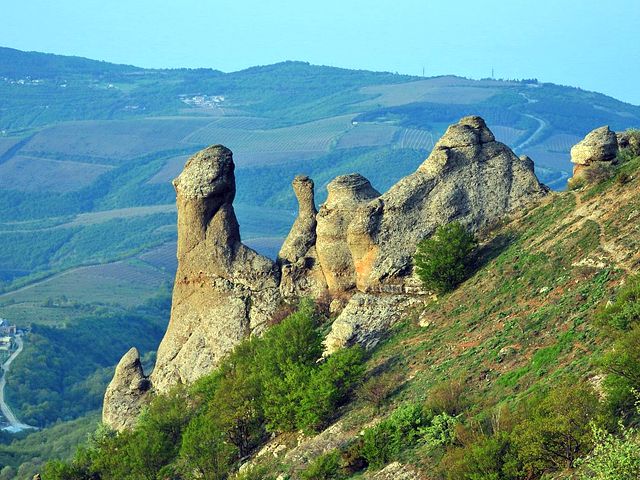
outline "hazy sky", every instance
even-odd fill
[[[208,67],[229,71],[291,59],[325,65],[397,72],[420,75],[424,66],[427,75],[455,74],[475,78],[490,76],[493,66],[497,78],[532,78],[599,91],[631,103],[640,104],[640,0],[325,0],[319,1],[281,0],[3,0],[0,9],[0,46],[81,56],[147,67]]]

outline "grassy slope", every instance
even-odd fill
[[[465,399],[471,406],[468,416],[483,415],[500,405],[512,405],[549,385],[557,384],[572,376],[587,379],[597,378],[596,355],[608,345],[594,324],[596,312],[640,265],[640,227],[629,219],[640,213],[640,162],[640,157],[623,168],[632,173],[632,181],[622,186],[614,180],[582,191],[557,193],[509,219],[484,235],[477,272],[452,293],[437,299],[425,298],[425,306],[406,312],[404,321],[396,325],[385,342],[374,351],[367,365],[370,373],[390,372],[403,380],[382,411],[376,412],[359,400],[344,408],[340,422],[348,438],[405,402],[423,402],[428,399],[430,389],[446,380],[459,379],[465,382]],[[286,472],[298,470],[332,443],[316,437],[298,447],[304,454],[291,454],[285,462],[265,456],[256,463],[267,463],[270,469]],[[417,447],[404,452],[402,460],[427,474],[433,469],[432,458]],[[296,439],[285,436],[274,441],[294,448]]]

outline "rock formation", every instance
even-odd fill
[[[317,237],[316,230],[317,222],[316,217],[317,213],[314,198],[314,183],[309,177],[300,175],[294,178],[292,185],[296,197],[298,201],[298,215],[287,237],[284,242],[278,255],[278,263],[281,268],[281,278],[280,291],[284,297],[296,297],[309,296],[316,297],[326,290],[326,281],[318,260],[315,246]]]
[[[148,378],[144,375],[139,354],[136,348],[131,348],[122,358],[116,368],[114,376],[106,391],[104,399],[103,422],[118,431],[124,430],[133,426],[141,409],[146,403],[151,391],[151,384]]]
[[[371,185],[367,179],[357,173],[338,177],[327,185],[328,196],[326,202],[322,205],[318,214],[317,237],[316,248],[321,267],[324,273],[329,292],[334,294],[347,291],[356,287],[356,269],[350,246],[347,239],[349,226],[354,218],[358,209],[380,195]]]
[[[640,155],[640,132],[637,130],[626,130],[628,131],[620,132],[616,133],[617,140],[619,149],[626,149],[630,150],[632,154],[637,156]]]
[[[608,126],[604,126],[595,129],[585,136],[585,138],[571,148],[571,161],[574,165],[571,183],[575,183],[579,178],[585,178],[588,170],[604,165],[608,165],[615,161],[618,150],[618,140],[616,134],[610,130]]]
[[[173,181],[177,196],[178,224],[178,267],[174,286],[170,324],[158,350],[157,361],[151,379],[155,389],[163,393],[176,383],[190,383],[213,369],[219,360],[241,340],[251,333],[260,333],[279,304],[279,271],[274,262],[241,244],[238,224],[232,204],[235,194],[234,164],[231,151],[219,145],[204,149],[189,160],[180,176]]]
[[[457,221],[474,231],[501,218],[507,213],[533,199],[546,194],[547,189],[538,182],[533,170],[533,164],[528,157],[519,158],[505,145],[497,141],[480,117],[465,117],[457,124],[450,126],[427,159],[416,172],[402,179],[383,195],[359,209],[348,228],[348,236],[358,277],[357,283],[360,290],[400,292],[410,288],[411,258],[419,241],[431,235],[439,225]]]
[[[585,138],[571,148],[571,160],[573,164],[587,166],[595,162],[611,161],[615,158],[618,148],[618,144],[616,134],[610,130],[608,126],[604,126],[595,129],[585,136]]]
[[[383,295],[362,293],[358,292],[353,296],[333,323],[331,330],[324,342],[325,346],[325,355],[329,355],[342,348],[357,344],[367,349],[371,349],[377,345],[385,332],[402,317],[405,309],[417,303],[415,297],[405,295]]]
[[[328,291],[343,307],[326,342],[328,352],[356,342],[370,348],[415,300],[408,293],[416,293],[416,283],[412,275],[411,259],[418,242],[433,233],[437,226],[458,220],[473,231],[502,218],[506,213],[546,193],[547,189],[538,182],[529,157],[518,158],[505,144],[497,142],[480,117],[466,117],[448,129],[427,160],[412,174],[404,178],[382,195],[373,188],[368,180],[358,174],[340,176],[329,183],[327,200],[316,213],[312,180],[307,177],[297,176],[292,184],[299,204],[298,215],[275,263],[243,245],[232,204],[235,194],[234,166],[231,151],[219,145],[201,151],[189,160],[180,176],[174,180],[178,210],[178,262],[169,327],[159,348],[156,365],[149,379],[143,376],[135,351],[128,353],[122,360],[105,398],[104,422],[117,428],[126,428],[131,421],[122,417],[135,414],[151,388],[164,393],[175,383],[190,383],[207,373],[242,339],[251,334],[260,334],[283,299],[305,295],[317,298]]]
[[[217,144],[198,153],[187,162],[181,175],[173,181],[177,197],[178,223],[178,266],[173,292],[171,317],[167,331],[158,349],[156,365],[150,377],[151,385],[156,392],[165,392],[178,383],[191,383],[212,370],[223,356],[245,337],[263,330],[280,302],[279,284],[280,278],[279,270],[274,262],[258,254],[241,243],[238,224],[232,204],[235,194],[234,164],[231,151]],[[117,372],[109,387],[103,411],[103,422],[115,428],[129,425],[128,412],[135,410],[143,395],[136,397],[134,388],[129,395],[125,389],[129,376],[136,378],[143,373],[135,367],[134,354],[130,352],[121,360],[122,374]]]

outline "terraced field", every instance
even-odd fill
[[[495,136],[497,140],[513,148],[517,143],[525,132],[526,131],[510,127],[497,125],[499,126],[490,125],[490,127]]]
[[[552,136],[543,142],[542,142],[545,147],[551,152],[561,153],[565,153],[570,150],[572,146],[579,142],[581,138],[575,135],[563,134],[558,134]]]
[[[356,125],[351,129],[341,136],[336,146],[338,148],[344,149],[362,147],[387,145],[393,143],[395,137],[400,130],[400,128],[392,125],[361,123]]]
[[[22,140],[22,137],[6,137],[0,136],[0,157],[6,153],[9,149]]]
[[[19,324],[38,323],[48,324],[62,322],[71,312],[71,308],[64,309],[64,305],[70,306],[77,304],[136,306],[156,295],[158,290],[163,283],[173,281],[173,273],[161,270],[141,261],[130,260],[92,266],[74,268],[11,293],[0,295],[0,316],[10,318]],[[83,312],[72,312],[79,315]]]
[[[434,142],[433,134],[427,130],[415,129],[403,129],[397,142],[397,146],[400,148],[405,148],[417,150],[433,150]]]

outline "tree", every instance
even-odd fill
[[[262,388],[262,408],[266,422],[266,426],[269,431],[291,431],[297,428],[297,416],[304,394],[304,386],[310,382],[311,376],[322,353],[322,338],[316,328],[317,323],[313,306],[310,302],[302,302],[298,311],[285,319],[282,323],[271,328],[261,339],[255,359],[258,370],[257,374]]]
[[[605,381],[608,403],[614,414],[626,418],[639,414],[635,408],[636,398],[633,392],[640,391],[640,325],[636,325],[631,331],[623,333],[615,343],[612,349],[605,353],[600,361],[601,365],[607,374]]]
[[[261,406],[262,389],[257,372],[257,367],[254,360],[259,342],[254,337],[239,344],[228,358],[222,363],[217,377],[218,381],[210,397],[208,409],[215,413],[221,428],[226,432],[228,441],[236,447],[241,458],[249,454],[253,448],[259,444],[265,433],[263,426],[264,417]]]
[[[573,384],[568,381],[566,386],[552,390],[545,398],[538,400],[528,409],[530,412],[525,420],[514,428],[512,438],[520,463],[521,474],[528,478],[545,472],[573,468],[576,460],[592,448],[591,423],[596,420],[599,407],[598,399],[589,385],[581,383]]]
[[[580,478],[584,480],[607,480],[611,479],[622,480],[637,480],[640,476],[640,438],[636,429],[621,427],[621,437],[615,436],[600,428],[593,426],[593,434],[595,446],[591,454],[585,459]]]
[[[302,400],[297,413],[298,426],[311,431],[318,430],[325,426],[327,421],[334,416],[337,408],[346,401],[347,397],[361,378],[364,372],[362,347],[356,346],[346,349],[340,350],[331,355],[326,361],[313,371],[304,391]]]
[[[237,458],[238,449],[226,441],[226,433],[218,425],[214,415],[201,415],[192,419],[184,432],[180,452],[180,459],[181,469],[186,478],[204,478],[212,480],[221,480],[227,477],[231,466]]]
[[[475,237],[470,233],[458,222],[453,222],[437,228],[435,234],[430,238],[424,240],[419,243],[413,259],[417,274],[426,288],[441,293],[445,293],[452,290],[465,279],[468,273],[470,264],[470,255],[477,245]]]

